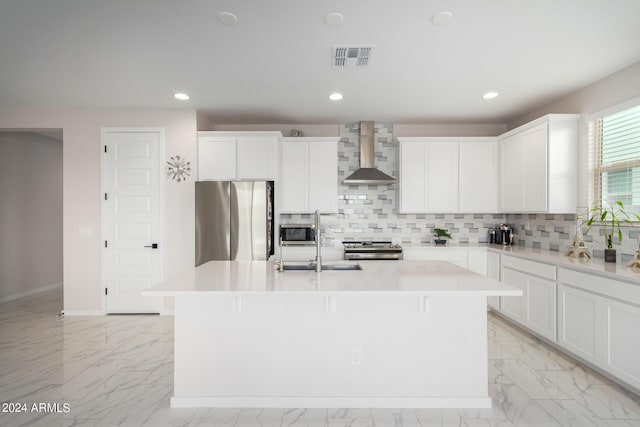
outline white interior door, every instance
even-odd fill
[[[158,297],[143,297],[140,292],[161,281],[163,277],[163,246],[161,240],[160,154],[164,135],[162,130],[102,129],[103,171],[103,237],[104,241],[103,256],[103,277],[107,313],[159,313],[163,301]]]

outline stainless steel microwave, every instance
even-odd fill
[[[298,245],[315,245],[316,241],[316,234],[315,225],[311,224],[282,224],[280,227],[280,241],[283,246]]]

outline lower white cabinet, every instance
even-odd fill
[[[556,281],[543,279],[535,276],[529,276],[527,279],[526,315],[527,313],[526,324],[527,326],[541,335],[552,341],[556,341]]]
[[[601,297],[560,283],[558,287],[558,332],[557,343],[566,349],[587,361],[596,364],[601,363],[602,344],[603,340],[602,333],[602,317],[603,307]]]
[[[605,299],[605,320],[604,341],[606,345],[605,350],[605,370],[640,389],[640,307],[608,299]]]
[[[624,282],[560,268],[558,272],[558,320],[558,344],[563,348],[640,390],[640,286]]]
[[[500,312],[515,321],[522,324],[538,334],[552,341],[556,341],[556,294],[555,267],[547,264],[530,261],[508,256],[502,256],[502,281],[523,291],[523,297],[501,297]]]
[[[467,267],[469,270],[484,276],[488,276],[487,266],[488,268],[488,263],[487,259],[488,253],[485,249],[473,248],[469,248],[467,256]]]
[[[500,255],[496,253],[491,252],[487,252],[487,277],[496,280],[500,281]],[[491,309],[495,311],[500,311],[500,296],[489,296],[488,299],[488,304]]]
[[[505,268],[502,268],[502,282],[506,283],[523,291],[523,297],[501,297],[500,312],[511,319],[525,325],[525,311],[526,285],[526,275],[517,271]]]

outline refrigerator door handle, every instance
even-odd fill
[[[229,241],[230,249],[230,260],[236,260],[239,246],[239,236],[240,232],[239,227],[239,210],[238,191],[234,182],[230,182],[229,188],[230,192],[230,243]]]

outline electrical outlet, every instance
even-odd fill
[[[352,348],[351,353],[351,364],[355,366],[358,366],[362,364],[363,352],[362,348]]]

